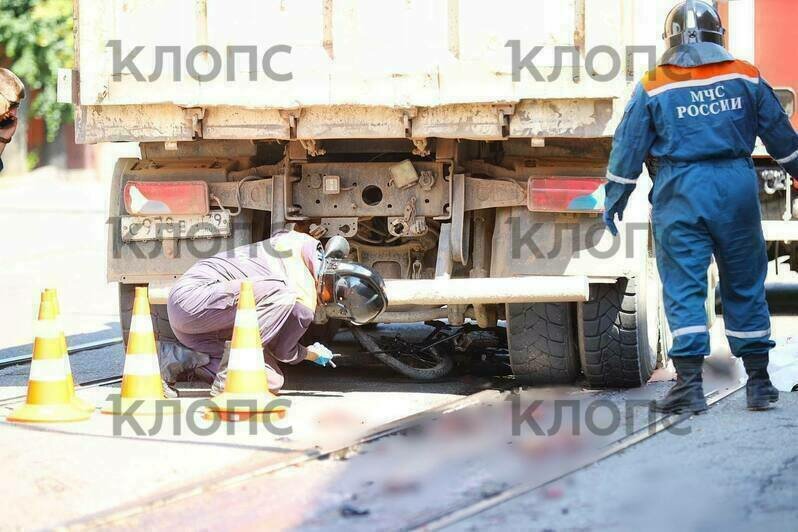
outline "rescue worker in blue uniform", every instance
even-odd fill
[[[705,411],[707,406],[702,387],[702,363],[711,351],[705,305],[707,294],[707,272],[713,254],[719,270],[726,333],[733,355],[742,358],[747,374],[747,407],[753,410],[765,409],[778,399],[778,391],[772,386],[767,370],[771,339],[770,320],[764,288],[768,260],[761,225],[758,178],[751,157],[758,135],[773,158],[792,176],[798,176],[798,137],[774,92],[753,65],[736,59],[723,47],[725,31],[718,13],[710,4],[698,0],[679,3],[668,15],[664,37],[669,46],[658,66],[639,82],[615,135],[608,168],[604,220],[610,231],[616,236],[615,216],[620,220],[648,155],[655,159],[657,170],[651,195],[656,257],[664,291],[664,304],[673,339],[670,355],[677,371],[677,382],[662,401],[653,402],[652,410],[668,413]]]

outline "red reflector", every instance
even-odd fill
[[[602,186],[605,181],[605,178],[579,177],[531,177],[528,182],[528,207],[529,211],[552,212],[583,212],[587,213],[602,212],[604,207],[604,192]]]
[[[124,204],[128,214],[137,215],[157,215],[162,214],[185,215],[191,214],[198,215],[206,215],[209,211],[209,193],[207,183],[203,181],[163,182],[152,182],[128,181],[124,188]]]

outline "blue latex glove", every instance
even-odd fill
[[[619,222],[623,220],[623,214],[635,185],[629,184],[622,184],[611,181],[605,184],[605,209],[603,217],[604,223],[613,236],[618,236],[618,230],[614,220],[617,214]]]
[[[323,367],[328,365],[334,368],[337,366],[335,364],[332,359],[340,355],[331,353],[332,351],[318,342],[317,342],[307,347],[308,354],[307,359]]]

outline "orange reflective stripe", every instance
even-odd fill
[[[736,60],[694,67],[682,67],[671,65],[660,66],[646,74],[641,82],[646,92],[650,94],[671,85],[690,81],[709,80],[714,78],[737,74],[743,77],[758,79],[760,75],[759,70],[754,66],[744,61]]]

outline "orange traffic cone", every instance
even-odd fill
[[[265,417],[283,417],[286,412],[285,406],[277,406],[272,403],[277,397],[269,391],[265,367],[262,342],[255,307],[253,287],[251,281],[242,282],[232,339],[224,391],[212,399],[208,414],[212,416],[217,416],[226,421],[243,421],[254,416]]]
[[[69,358],[68,348],[60,313],[60,306],[58,300],[56,288],[47,288],[42,294],[42,301],[48,300],[52,303],[56,316],[56,323],[58,328],[61,332],[60,336],[61,340],[61,349],[63,354],[67,379],[67,387],[73,404],[78,408],[92,413],[95,409],[94,405],[82,399],[75,394],[74,381]]]
[[[114,399],[102,409],[103,413],[121,415],[129,412],[136,415],[154,415],[163,413],[164,409],[157,409],[157,402],[165,399],[162,384],[148,297],[147,287],[136,287],[133,309],[128,339],[120,397]]]
[[[79,421],[88,419],[92,413],[76,407],[69,392],[65,362],[64,364],[61,338],[62,332],[58,328],[54,305],[47,299],[43,297],[39,310],[27,391],[27,396],[25,404],[17,408],[7,417],[7,421],[20,422],[58,422]]]

